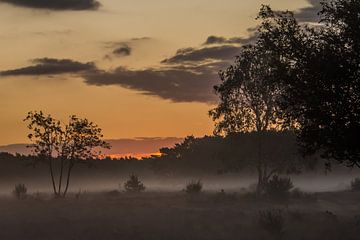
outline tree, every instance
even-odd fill
[[[34,143],[28,147],[33,148],[35,155],[37,155],[40,160],[44,160],[49,166],[50,175],[54,194],[58,197],[65,197],[69,187],[72,170],[76,163],[80,163],[100,155],[99,148],[110,148],[109,144],[102,140],[103,135],[101,133],[102,130],[95,124],[86,119],[82,119],[75,116],[74,115],[69,117],[69,122],[65,125],[59,121],[54,119],[51,115],[45,115],[42,111],[38,112],[34,112],[29,112],[27,116],[24,120],[29,122],[28,127],[32,132],[27,137]],[[60,161],[58,180],[56,182],[56,165]],[[64,188],[63,181],[65,177],[66,183]]]
[[[54,156],[59,155],[61,139],[63,134],[62,129],[60,122],[51,117],[51,115],[45,116],[42,111],[38,112],[29,112],[27,116],[23,121],[29,121],[28,128],[32,133],[28,134],[28,138],[33,142],[33,145],[28,146],[32,148],[34,153],[38,158],[45,161],[48,163],[51,180],[54,193],[57,197],[58,194],[55,181],[54,170],[53,166],[54,164]]]
[[[282,124],[277,103],[282,91],[281,85],[275,79],[276,77],[274,69],[277,69],[279,60],[273,55],[264,50],[260,44],[244,46],[240,54],[236,58],[235,64],[224,71],[220,72],[221,84],[214,87],[216,92],[220,98],[220,102],[218,106],[209,113],[213,120],[216,121],[215,130],[215,134],[223,134],[227,135],[240,132],[256,132],[258,140],[258,156],[255,162],[258,175],[258,194],[262,191],[270,177],[280,169],[276,166],[271,166],[268,159],[264,155],[262,144],[262,138],[265,133],[272,130],[277,130],[281,128]],[[286,161],[280,164],[286,164]]]
[[[126,192],[141,192],[146,190],[144,189],[146,189],[144,185],[140,180],[138,176],[134,174],[131,174],[128,180],[124,183],[124,187]]]
[[[360,168],[360,143],[357,139],[360,133],[360,2],[356,0],[333,0],[321,2],[323,7],[320,13],[320,23],[315,26],[306,26],[298,24],[291,12],[273,12],[270,7],[263,6],[258,17],[262,20],[259,30],[259,39],[258,43],[272,55],[280,57],[279,68],[274,70],[277,76],[276,80],[284,87],[279,103],[284,119],[296,121],[298,125],[297,134],[300,145],[305,155],[313,154],[319,151],[325,159],[335,159],[352,167],[356,165]]]

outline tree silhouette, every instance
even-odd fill
[[[48,163],[51,180],[54,193],[57,197],[58,193],[56,187],[53,164],[54,166],[54,157],[59,155],[60,147],[62,140],[62,129],[60,121],[58,121],[51,117],[51,115],[44,115],[42,111],[38,112],[29,112],[27,116],[23,121],[29,121],[28,127],[33,133],[28,134],[28,138],[34,143],[28,147],[33,148],[34,154],[38,156],[40,160],[44,160]]]
[[[264,156],[262,145],[262,135],[267,131],[279,129],[282,125],[277,103],[282,90],[280,84],[274,80],[277,76],[273,70],[273,66],[277,66],[277,59],[272,55],[265,51],[260,44],[244,46],[240,54],[236,58],[235,64],[224,71],[220,72],[221,84],[214,87],[216,92],[220,98],[220,103],[216,108],[210,111],[210,115],[216,123],[215,128],[215,134],[223,134],[227,135],[240,132],[256,132],[258,139],[258,156],[255,164],[258,174],[258,194],[262,191],[264,186],[272,175],[276,173],[277,168],[271,169],[267,159]]]
[[[265,5],[258,16],[262,21],[259,32],[259,43],[272,55],[281,57],[276,70],[277,80],[284,88],[279,104],[282,110],[283,117],[288,120],[295,120],[298,124],[297,135],[304,154],[312,154],[319,151],[324,158],[337,160],[349,166],[360,166],[360,142],[356,140],[360,133],[360,2],[355,0],[322,1],[323,7],[319,14],[321,19],[319,24],[315,27],[299,25],[291,12],[275,12]]]
[[[132,174],[128,177],[130,178],[124,183],[124,187],[126,192],[141,192],[146,190],[144,189],[146,189],[144,185],[140,180],[138,176],[134,174]]]
[[[71,173],[76,163],[84,162],[84,160],[91,159],[99,155],[101,153],[96,149],[103,148],[110,148],[109,144],[102,140],[101,129],[95,124],[86,119],[82,119],[75,116],[74,115],[69,117],[69,122],[65,125],[59,121],[54,119],[51,115],[45,115],[42,111],[38,112],[29,112],[27,116],[24,120],[29,122],[28,127],[32,132],[27,137],[34,143],[28,147],[33,148],[35,155],[38,156],[40,160],[44,160],[48,163],[54,195],[58,197],[65,197],[69,188]],[[58,181],[56,181],[55,168],[57,166],[53,164],[56,160],[60,161]],[[65,187],[63,187],[63,181],[64,177],[66,181]]]

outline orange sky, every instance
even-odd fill
[[[0,114],[0,145],[26,142],[26,127],[22,120],[29,110],[42,110],[64,121],[70,113],[89,118],[103,128],[105,139],[113,139],[143,137],[184,137],[188,135],[201,136],[212,133],[213,124],[207,114],[215,103],[211,93],[204,94],[218,79],[212,75],[207,83],[208,69],[214,72],[220,70],[221,62],[214,58],[206,58],[203,50],[216,50],[202,44],[212,35],[228,38],[247,38],[251,34],[248,29],[256,26],[255,17],[262,3],[270,4],[277,9],[287,9],[299,11],[310,6],[315,1],[299,0],[246,0],[242,1],[236,0],[213,1],[205,0],[177,1],[173,0],[98,0],[102,6],[95,10],[76,11],[60,9],[40,9],[7,4],[0,0]],[[74,67],[74,62],[83,64],[86,68],[91,65],[95,69],[83,71],[65,70],[61,73],[36,74],[30,69],[23,69],[38,64],[30,61],[39,58],[72,60],[68,64]],[[226,43],[228,47],[239,47],[241,43]],[[191,48],[185,51],[176,53],[178,49]],[[41,64],[49,65],[48,60],[42,60]],[[172,57],[183,54],[181,60]],[[195,79],[199,74],[201,82]],[[226,61],[232,60],[228,55]],[[114,53],[119,48],[119,54]],[[223,54],[216,52],[210,54]]]

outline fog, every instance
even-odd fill
[[[186,176],[166,177],[153,174],[138,174],[145,186],[147,191],[152,192],[175,192],[182,191],[187,183],[192,180],[202,180],[204,191],[217,192],[222,189],[228,192],[238,192],[255,189],[257,179],[255,175],[247,174],[204,175],[202,176]],[[295,188],[308,192],[325,192],[346,190],[350,188],[350,182],[356,177],[360,176],[360,170],[351,170],[353,171],[332,172],[326,173],[324,172],[306,173],[299,175],[290,175]],[[117,190],[122,191],[124,182],[128,179],[128,174],[123,174],[116,176],[112,175],[108,176],[100,173],[96,174],[96,170],[92,170],[89,174],[83,173],[79,177],[74,171],[74,175],[71,180],[70,189],[71,192],[85,191],[90,192],[103,192]],[[0,195],[10,195],[16,183],[24,183],[27,187],[29,192],[35,193],[38,192],[51,192],[52,188],[49,176],[43,175],[37,177],[35,172],[34,177],[22,176],[17,176],[12,179],[7,179],[1,178],[0,183]]]

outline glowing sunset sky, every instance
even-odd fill
[[[190,135],[200,136],[212,133],[213,124],[207,113],[216,101],[216,97],[212,92],[212,86],[218,82],[216,72],[230,64],[241,45],[251,41],[252,29],[258,23],[254,20],[261,4],[269,4],[275,9],[287,9],[296,11],[300,19],[305,21],[313,16],[319,1],[293,0],[161,0],[100,0],[100,8],[97,1],[59,0],[0,0],[0,114],[0,145],[27,142],[26,136],[27,130],[22,120],[29,110],[42,110],[64,121],[70,113],[89,118],[103,128],[105,139],[113,139],[143,137],[183,137]]]

